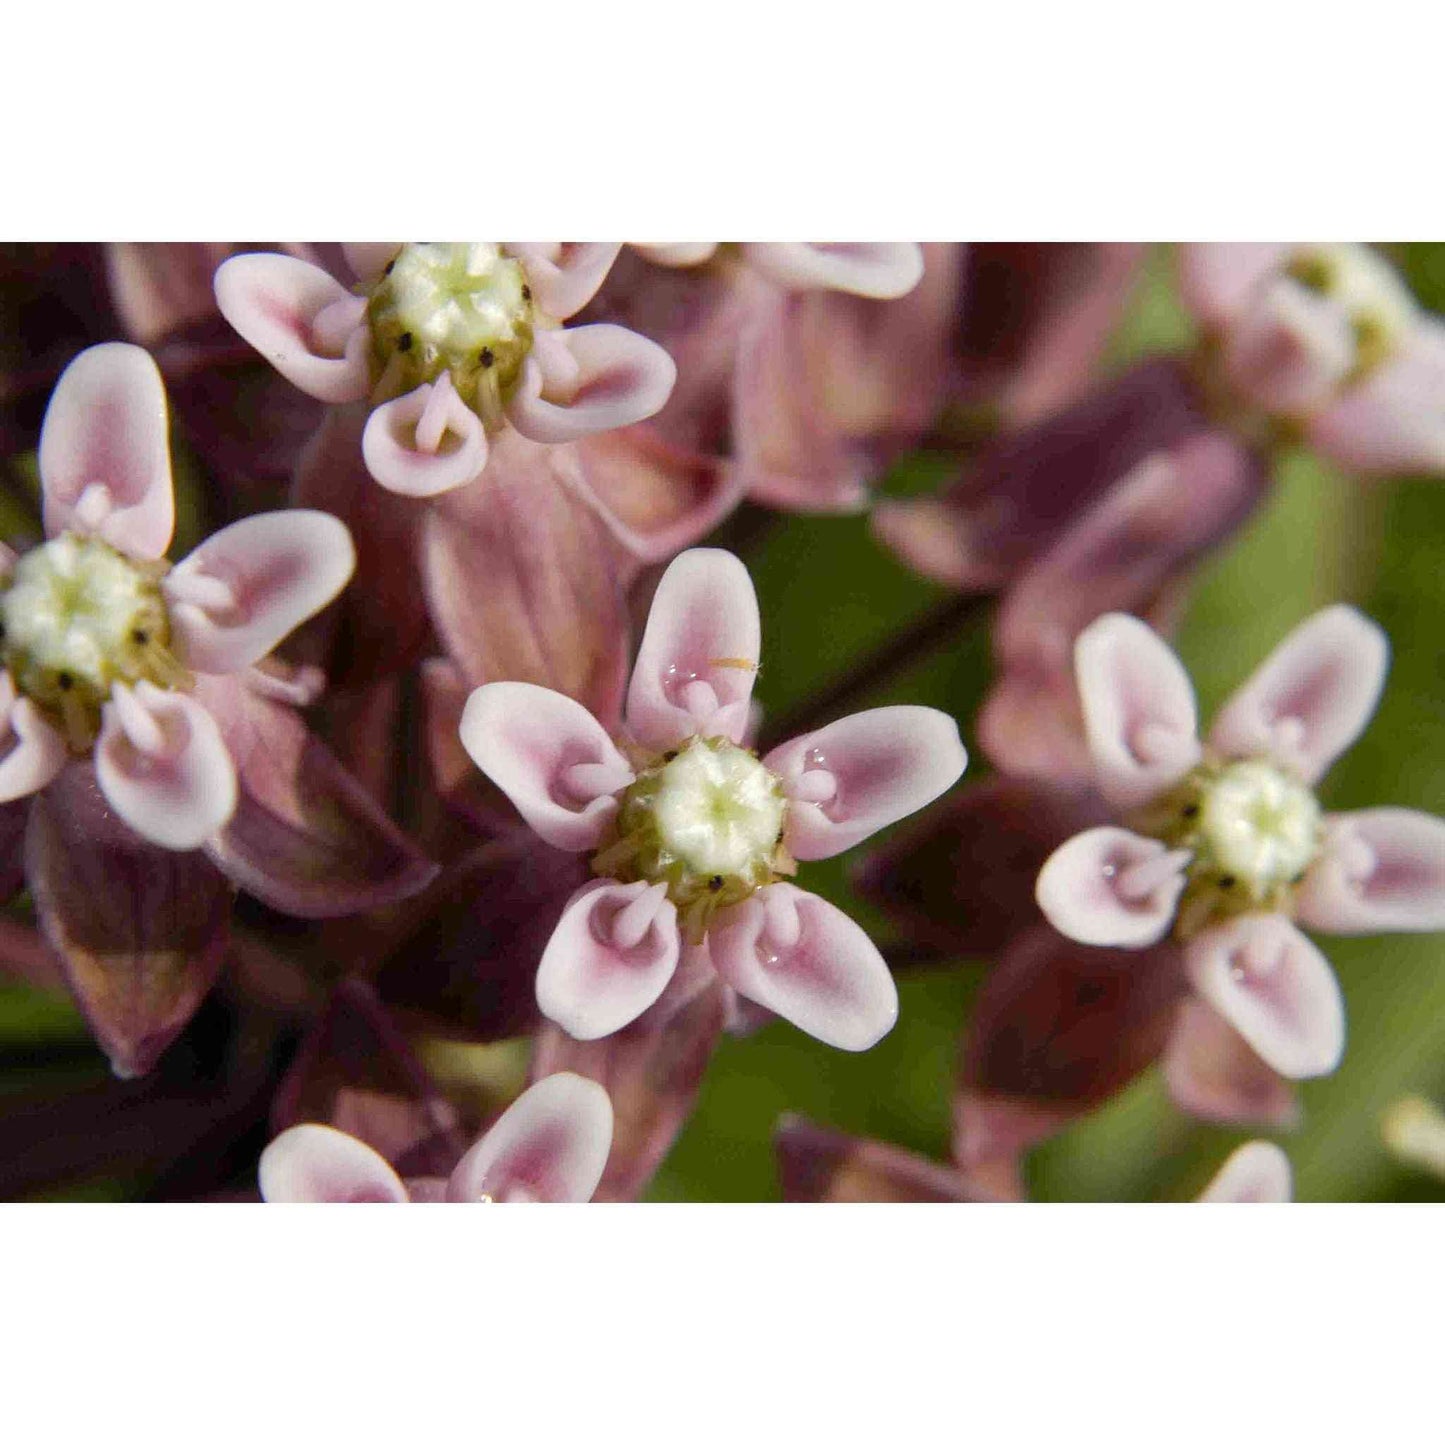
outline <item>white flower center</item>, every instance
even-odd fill
[[[1301,284],[1338,305],[1346,314],[1354,331],[1356,344],[1355,375],[1363,375],[1389,359],[1414,323],[1418,310],[1417,302],[1399,275],[1382,257],[1364,245],[1339,244],[1304,247],[1294,253],[1288,266],[1289,274]]]
[[[1256,896],[1297,879],[1314,859],[1320,844],[1321,810],[1311,791],[1273,765],[1263,761],[1246,761],[1227,764],[1203,792],[1199,820],[1200,839],[1210,852],[1216,872],[1242,880]]]
[[[487,420],[517,376],[532,344],[535,314],[525,268],[495,243],[415,243],[404,246],[374,288],[368,304],[377,400],[399,395],[448,372],[459,394]]]
[[[699,875],[741,875],[769,858],[775,852],[786,805],[773,775],[750,753],[735,747],[722,748],[690,746],[662,768],[653,806],[658,837],[663,846]]]
[[[184,674],[169,653],[170,625],[159,584],[160,568],[145,570],[102,541],[67,533],[25,554],[16,563],[0,597],[0,622],[5,630],[0,655],[16,686],[62,727],[76,748],[88,745],[98,728],[100,709],[116,682],[133,683],[141,679],[172,686]]]

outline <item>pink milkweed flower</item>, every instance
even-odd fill
[[[1189,678],[1172,650],[1146,624],[1124,614],[1107,614],[1079,635],[1074,665],[1097,785],[1120,821],[1081,832],[1054,851],[1039,873],[1036,894],[1043,913],[1062,934],[1085,945],[1129,950],[1149,948],[1171,935],[1182,948],[1184,970],[1196,993],[1231,1024],[1266,1064],[1289,1079],[1332,1072],[1343,1053],[1346,1021],[1339,986],[1326,960],[1295,923],[1328,932],[1429,931],[1445,928],[1445,820],[1395,807],[1326,815],[1312,791],[1332,762],[1360,735],[1377,705],[1387,667],[1388,643],[1376,624],[1342,604],[1319,612],[1292,632],[1220,711],[1205,744],[1197,737],[1195,700]]]
[[[346,527],[324,512],[293,511],[252,516],[223,529],[174,566],[163,560],[175,525],[165,395],[159,371],[144,349],[111,342],[85,350],[62,374],[46,414],[39,450],[46,541],[26,554],[4,556],[0,608],[4,628],[0,701],[10,747],[0,766],[0,803],[43,790],[73,758],[93,758],[97,783],[114,812],[143,839],[172,850],[199,849],[229,822],[237,806],[237,771],[217,721],[197,693],[200,680],[241,674],[260,689],[304,699],[315,687],[304,675],[290,683],[266,667],[271,650],[299,624],[335,599],[354,571],[355,556]]]
[[[268,1145],[259,1162],[259,1190],[267,1203],[543,1202],[576,1204],[590,1200],[605,1169],[613,1131],[612,1107],[606,1091],[594,1081],[566,1072],[553,1074],[528,1088],[462,1157],[448,1177],[403,1178],[369,1144],[328,1125],[300,1124],[285,1131]]]
[[[739,244],[737,250],[745,264],[777,285],[789,290],[830,290],[878,300],[896,299],[910,292],[922,278],[924,267],[923,250],[917,243],[901,242],[861,243],[767,242]],[[695,242],[687,243],[634,243],[632,247],[658,266],[688,268],[710,262],[719,251],[719,242]]]
[[[1208,375],[1226,397],[1291,428],[1310,445],[1345,468],[1360,473],[1445,472],[1445,322],[1424,312],[1389,262],[1368,246],[1340,244],[1190,244],[1178,250],[1182,297],[1205,329]]]
[[[410,497],[430,497],[461,487],[482,475],[491,438],[508,425],[539,443],[563,443],[642,420],[663,407],[676,379],[676,368],[662,347],[623,327],[603,324],[566,328],[561,324],[584,306],[604,279],[619,248],[616,244],[412,243],[350,246],[346,254],[360,279],[357,295],[320,267],[290,256],[258,253],[232,258],[215,272],[215,296],[225,318],[284,375],[306,393],[332,404],[370,402],[361,448],[370,474],[384,487]]]
[[[833,905],[792,885],[795,861],[833,857],[948,790],[967,762],[955,722],[941,712],[921,707],[889,707],[856,714],[776,748],[760,760],[745,744],[760,643],[758,602],[746,568],[728,552],[696,548],[675,558],[658,586],[633,670],[619,739],[570,697],[525,683],[491,682],[471,693],[459,731],[466,750],[545,841],[568,852],[590,854],[595,880],[578,890],[565,908],[538,967],[537,996],[540,1010],[581,1040],[605,1037],[626,1026],[657,1001],[685,958],[688,976],[716,972],[732,989],[834,1046],[861,1051],[883,1037],[897,1017],[897,993],[887,966],[865,933]]]

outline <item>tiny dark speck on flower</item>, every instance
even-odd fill
[[[493,352],[490,347],[484,347],[480,354],[480,364],[484,369],[489,368],[494,364],[495,357]]]
[[[398,349],[402,352],[406,352],[411,349],[413,342],[413,335],[410,331],[402,333],[398,339]]]

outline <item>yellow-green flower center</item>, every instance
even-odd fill
[[[665,882],[686,938],[699,941],[717,909],[741,902],[758,889],[795,870],[782,845],[787,802],[778,779],[749,751],[721,738],[696,738],[646,764],[621,799],[613,834],[593,859],[593,872],[625,882]]]
[[[1257,759],[1200,765],[1165,798],[1150,806],[1135,820],[1139,830],[1193,854],[1175,930],[1186,938],[1209,924],[1247,911],[1286,909],[1292,890],[1319,853],[1322,839],[1322,813],[1316,798],[1306,786],[1271,762]]]
[[[367,306],[375,402],[385,401],[448,374],[459,395],[490,427],[500,425],[503,404],[514,386],[533,341],[536,314],[524,267],[494,243],[415,243],[404,246],[372,290]]]
[[[1355,337],[1355,363],[1351,376],[1357,381],[1390,359],[1412,324],[1417,309],[1412,295],[1394,269],[1368,248],[1357,244],[1303,247],[1294,254],[1285,270],[1296,282],[1341,307],[1349,319]]]
[[[170,651],[170,624],[160,586],[165,564],[137,564],[98,539],[66,533],[23,555],[0,586],[1,658],[18,691],[32,700],[54,722],[77,752],[90,746],[99,728],[101,709],[116,682],[132,684],[143,679],[168,687],[186,678]]]

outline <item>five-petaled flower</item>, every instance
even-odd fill
[[[1389,650],[1382,630],[1354,609],[1338,604],[1311,617],[1286,638],[1217,715],[1206,746],[1197,738],[1195,701],[1188,675],[1170,648],[1144,623],[1124,614],[1105,615],[1082,633],[1075,648],[1075,670],[1097,783],[1126,826],[1093,827],[1058,847],[1039,873],[1036,898],[1054,928],[1080,943],[1119,948],[1146,948],[1172,932],[1182,945],[1190,982],[1272,1068],[1289,1078],[1313,1077],[1335,1069],[1344,1046],[1344,1010],[1338,983],[1324,957],[1295,924],[1345,934],[1445,929],[1445,821],[1394,806],[1337,814],[1324,814],[1312,791],[1331,763],[1359,736],[1375,709],[1385,678]]]
[[[165,560],[175,517],[163,382],[156,365],[140,347],[112,342],[83,352],[60,377],[46,415],[39,450],[46,542],[19,556],[4,551],[0,584],[0,725],[10,744],[0,764],[0,803],[45,789],[72,759],[93,758],[97,783],[114,812],[137,834],[167,849],[200,848],[229,822],[238,802],[236,765],[215,717],[201,698],[207,677],[233,674],[261,692],[304,701],[316,686],[307,673],[288,675],[267,657],[292,630],[335,598],[352,574],[356,558],[347,528],[328,513],[300,510],[254,515],[222,529],[174,567]]]
[[[1390,264],[1368,246],[1348,244],[1193,244],[1180,248],[1182,296],[1205,329],[1207,371],[1230,399],[1285,425],[1326,456],[1355,473],[1445,472],[1445,322],[1424,312]]]
[[[254,253],[229,259],[215,274],[216,301],[230,323],[297,387],[330,404],[369,402],[372,409],[361,440],[367,468],[381,486],[415,498],[439,495],[475,480],[486,466],[489,437],[508,424],[535,442],[562,443],[643,420],[664,406],[676,378],[676,368],[663,348],[624,327],[602,323],[563,329],[562,323],[586,305],[604,279],[620,247],[616,244],[480,243],[350,245],[347,257],[360,280],[354,293],[317,265],[287,255]]]
[[[525,1091],[459,1160],[448,1177],[401,1177],[381,1155],[361,1140],[328,1125],[300,1124],[286,1130],[268,1145],[259,1162],[259,1191],[268,1203],[479,1203],[502,1202],[581,1203],[590,1200],[602,1176],[611,1146],[614,1111],[602,1085],[568,1071],[549,1075]]]
[[[536,991],[541,1010],[580,1040],[608,1036],[637,1018],[660,997],[684,958],[714,969],[732,989],[836,1047],[866,1050],[890,1029],[897,1016],[897,993],[886,964],[863,930],[832,905],[786,882],[798,861],[831,858],[938,797],[958,780],[967,761],[955,722],[934,708],[895,706],[858,713],[777,747],[760,760],[745,744],[761,640],[757,600],[746,567],[726,551],[694,549],[675,558],[658,586],[630,681],[622,736],[615,741],[583,706],[562,694],[524,683],[495,681],[473,691],[464,711],[460,736],[469,753],[546,843],[590,857],[595,878],[569,900],[540,962]]]

